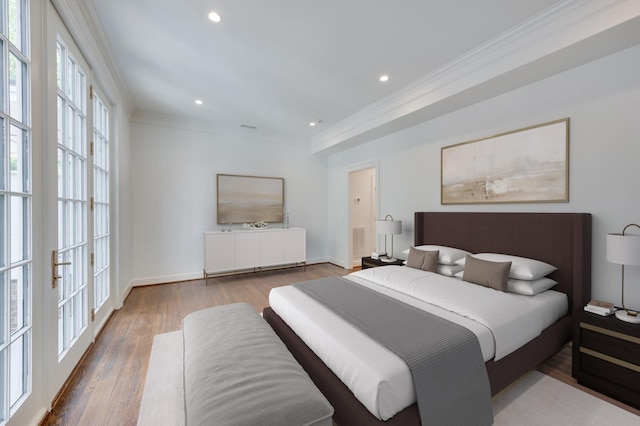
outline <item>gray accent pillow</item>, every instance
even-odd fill
[[[463,275],[463,280],[469,282],[502,291],[506,292],[508,288],[508,279],[511,266],[511,262],[495,262],[478,259],[468,255],[466,257]]]
[[[407,266],[412,268],[419,269],[431,272],[436,272],[438,267],[439,251],[426,251],[417,249],[413,247],[410,247],[408,256],[407,261]]]

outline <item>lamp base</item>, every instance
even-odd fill
[[[631,315],[626,311],[628,310],[621,309],[617,311],[616,310],[615,315],[616,317],[621,320],[629,323],[640,324],[640,315]]]
[[[393,257],[380,257],[379,260],[385,262],[393,262],[397,261],[397,259]]]

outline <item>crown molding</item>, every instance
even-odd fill
[[[240,126],[235,127],[221,124],[206,120],[201,120],[187,117],[168,115],[139,110],[134,112],[131,119],[133,123],[143,124],[157,127],[161,127],[193,132],[206,133],[230,139],[237,139],[264,142],[274,144],[301,147],[306,147],[304,140],[295,140],[292,138],[285,138],[278,134],[261,129],[247,129]]]
[[[603,56],[639,43],[640,39],[619,41],[610,36],[607,40],[608,44],[605,48],[598,42],[605,34],[626,23],[640,29],[640,2],[636,0],[564,0],[417,80],[404,88],[335,124],[312,138],[310,144],[312,153],[334,152],[390,133],[420,122],[530,83],[595,59],[594,52],[589,49],[590,42],[598,44],[597,55]],[[554,63],[544,62],[545,58],[553,59]]]

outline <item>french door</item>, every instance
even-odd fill
[[[31,424],[59,391],[93,340],[97,327],[92,324],[104,324],[114,305],[111,293],[110,230],[110,137],[111,123],[109,106],[100,90],[91,90],[91,69],[50,2],[34,2],[27,0],[0,0],[0,425]],[[32,67],[31,56],[38,59]],[[32,31],[36,27],[45,32]]]
[[[28,16],[29,10],[26,0],[0,0],[0,424],[4,424],[22,408],[29,398],[33,389],[33,349],[34,333],[32,305],[33,284],[32,207],[33,203],[31,159],[32,143],[31,111],[29,97],[31,89],[30,78],[31,70]]]
[[[91,316],[94,301],[92,268],[90,262],[93,245],[92,233],[93,229],[91,206],[93,168],[90,155],[89,134],[93,129],[90,93],[90,68],[54,9],[49,7],[49,50],[52,60],[48,61],[49,72],[54,73],[56,84],[49,87],[49,111],[55,112],[55,118],[51,117],[47,126],[54,128],[49,134],[57,137],[48,139],[45,160],[46,166],[48,198],[47,246],[51,248],[49,263],[50,275],[50,320],[46,326],[51,340],[47,345],[50,391],[53,395],[63,384],[93,340],[93,330]]]
[[[90,153],[93,158],[92,168],[93,184],[93,251],[90,257],[94,276],[93,284],[94,288],[93,309],[93,317],[96,328],[105,323],[113,309],[113,296],[111,290],[111,234],[110,211],[111,207],[110,198],[111,164],[111,117],[110,108],[102,91],[95,86],[92,91],[93,131],[93,139],[90,143]]]

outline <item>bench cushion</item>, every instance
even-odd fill
[[[265,425],[315,425],[332,425],[333,408],[270,327],[250,304],[237,303],[207,309],[190,314],[183,320],[184,352],[185,412],[187,425]]]

